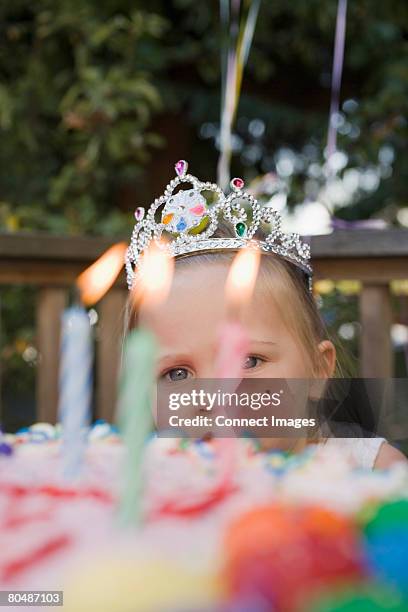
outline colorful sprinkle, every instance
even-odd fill
[[[5,442],[1,442],[0,445],[0,455],[10,456],[13,452],[13,450],[12,446]]]

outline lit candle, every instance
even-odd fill
[[[260,254],[258,250],[247,248],[238,252],[231,266],[227,279],[225,293],[227,305],[227,318],[221,327],[218,340],[218,348],[215,369],[216,378],[236,379],[240,378],[244,361],[248,350],[248,336],[241,322],[244,310],[253,293],[258,271],[260,259]]]
[[[86,444],[87,428],[89,427],[92,392],[92,367],[93,363],[91,330],[89,318],[85,309],[80,305],[74,305],[64,311],[62,318],[60,369],[59,420],[62,425],[62,445],[63,471],[64,477],[71,479],[79,474],[83,461]]]
[[[227,279],[225,293],[227,305],[227,318],[221,327],[218,339],[218,346],[215,369],[216,378],[228,379],[228,383],[223,381],[222,390],[230,393],[235,391],[241,379],[243,364],[248,353],[249,339],[246,331],[241,322],[245,307],[249,302],[253,293],[257,277],[260,260],[260,251],[253,249],[247,248],[239,251],[232,264]],[[227,487],[231,482],[236,461],[236,446],[234,437],[218,439],[215,442],[220,468],[220,486]]]
[[[76,285],[80,294],[81,302],[87,306],[91,306],[101,299],[114,283],[123,266],[127,246],[125,242],[121,242],[114,245],[104,252],[102,256],[77,277]]]
[[[78,302],[64,311],[62,318],[58,414],[62,427],[62,460],[64,477],[70,479],[79,475],[84,459],[87,437],[91,416],[93,352],[93,346],[90,321],[83,304],[90,305],[98,301],[114,282],[123,264],[126,246],[123,242],[112,247],[77,278]]]
[[[125,343],[124,358],[120,381],[118,419],[125,446],[124,479],[119,511],[120,520],[124,525],[133,524],[141,519],[141,500],[143,488],[143,477],[142,464],[145,442],[154,425],[154,419],[152,410],[156,375],[157,343],[154,335],[150,330],[139,327],[129,333]],[[143,306],[152,312],[157,305],[165,300],[170,289],[173,270],[173,260],[159,247],[152,243],[142,260],[135,283],[135,288],[132,295],[137,307]]]
[[[215,374],[220,378],[229,379],[223,382],[223,390],[234,391],[238,383],[236,379],[241,377],[243,364],[249,344],[247,335],[240,321],[245,307],[252,295],[257,277],[260,255],[258,251],[248,250],[240,250],[235,258],[230,270],[226,285],[227,317],[220,331],[218,342]],[[234,438],[221,438],[214,441],[219,468],[218,476],[214,485],[207,493],[205,497],[199,500],[191,500],[188,496],[180,497],[165,503],[158,509],[158,515],[183,516],[194,516],[209,509],[222,501],[234,491],[233,477],[236,463],[236,442]]]

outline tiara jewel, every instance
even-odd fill
[[[163,195],[155,199],[146,214],[141,206],[135,210],[136,222],[126,256],[125,263],[129,290],[133,286],[136,270],[144,251],[153,239],[172,256],[188,255],[199,251],[236,250],[245,247],[255,248],[281,256],[300,268],[311,278],[312,272],[309,245],[301,240],[299,234],[285,233],[281,230],[281,217],[278,211],[266,204],[262,205],[249,193],[244,191],[244,180],[236,176],[230,181],[231,192],[227,197],[219,186],[210,182],[202,182],[193,175],[188,174],[188,163],[182,159],[175,164],[176,176],[167,186]],[[230,225],[234,233],[233,237],[214,237],[220,221]],[[262,239],[256,237],[256,232],[261,229],[263,233]],[[187,188],[181,188],[186,184]]]

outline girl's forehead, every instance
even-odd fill
[[[140,323],[152,326],[153,330],[162,337],[180,344],[192,338],[200,338],[205,327],[207,335],[212,335],[215,328],[224,317],[226,312],[223,291],[227,271],[225,266],[212,266],[211,274],[207,266],[196,266],[188,265],[176,271],[170,293],[166,301],[150,311],[146,311],[142,306],[140,313]]]
[[[140,313],[140,322],[150,326],[162,337],[173,343],[200,342],[208,339],[212,341],[218,333],[220,325],[227,315],[227,306],[224,293],[226,280],[229,268],[226,263],[220,262],[207,265],[199,264],[188,264],[177,267],[169,296],[166,302],[155,308],[153,312],[147,312],[142,306]],[[262,336],[272,331],[275,326],[282,326],[282,320],[272,298],[267,296],[258,282],[253,296],[245,310],[244,317],[245,326],[251,331],[256,332]]]

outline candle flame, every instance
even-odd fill
[[[152,241],[149,247],[143,256],[140,264],[133,294],[133,300],[138,306],[141,302],[148,307],[153,307],[165,301],[170,290],[173,276],[174,266],[174,258],[169,255],[156,241]]]
[[[225,289],[227,303],[230,308],[241,308],[249,302],[253,293],[257,277],[260,261],[260,254],[259,250],[244,248],[237,253],[231,266],[228,276]]]
[[[114,283],[124,264],[124,259],[127,247],[126,242],[120,242],[111,247],[97,260],[83,272],[77,278],[76,284],[81,296],[81,301],[87,306],[91,306],[101,299]]]

